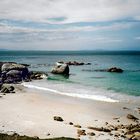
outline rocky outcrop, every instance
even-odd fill
[[[57,62],[53,68],[51,72],[54,74],[60,74],[69,75],[69,68],[68,64],[62,63],[63,62],[59,63],[61,62]]]
[[[24,136],[26,135],[22,136],[18,135],[20,134],[15,133],[11,135],[5,134],[4,133],[0,133],[0,140],[75,140],[77,139],[65,137],[53,138],[39,139],[41,138],[34,136],[35,137]]]
[[[22,82],[22,81],[27,82],[31,81],[32,80],[38,80],[42,79],[47,78],[47,74],[45,72],[41,72],[35,71],[33,72],[28,70],[28,66],[30,65],[26,64],[18,64],[14,62],[0,62],[0,83],[12,84],[16,84]]]
[[[3,83],[16,83],[21,82],[21,81],[29,78],[29,71],[27,67],[25,65],[19,64],[12,62],[4,62],[6,63],[1,63],[1,67],[0,71],[1,81]]]
[[[73,62],[71,61],[67,62],[66,63],[66,64],[71,65],[77,66],[84,65],[91,65],[91,63],[87,63],[74,61]]]
[[[120,68],[114,67],[110,68],[106,71],[108,72],[112,72],[121,73],[124,71]]]

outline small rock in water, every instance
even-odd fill
[[[110,68],[106,71],[108,72],[112,72],[121,73],[124,71],[120,68],[114,67]]]
[[[62,121],[60,122],[64,121],[61,117],[57,116],[54,116],[54,120],[57,121]]]

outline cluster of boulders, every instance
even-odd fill
[[[0,88],[0,92],[5,93],[10,93],[14,91],[14,87],[12,86],[8,87],[10,86],[6,86],[3,84],[15,84],[23,82],[21,81],[28,82],[32,80],[39,80],[47,77],[47,74],[43,72],[35,72],[29,71],[28,66],[30,65],[24,64],[20,64],[13,62],[0,62],[0,86],[1,84]]]
[[[0,82],[3,83],[17,83],[22,81],[23,80],[29,79],[29,71],[27,67],[21,64],[19,64],[12,62],[8,62],[4,63],[1,63],[0,72]]]
[[[74,61],[73,62],[71,61],[67,62],[66,63],[66,64],[71,65],[77,66],[84,65],[91,65],[91,63],[87,63]]]
[[[29,71],[28,66],[30,65],[24,64],[20,64],[13,62],[0,62],[0,83],[3,84],[14,84],[21,83],[23,81],[28,82],[32,80],[39,80],[45,78],[47,78],[47,74],[44,72],[43,72],[33,71],[35,72]],[[70,61],[66,63],[62,62],[56,62],[56,63],[51,72],[51,73],[56,74],[60,74],[64,75],[69,76],[69,70],[70,72],[69,65],[77,65],[75,66],[82,65],[89,65],[92,63],[84,63],[82,62],[80,63],[76,61],[72,62]],[[106,70],[101,70],[99,71],[115,72],[119,73],[123,72],[123,70],[119,68],[115,67],[113,67]],[[3,89],[1,89],[1,92],[5,91],[10,93],[11,91],[6,88],[5,90]]]
[[[57,61],[51,72],[54,74],[58,74],[69,75],[69,70],[70,72],[69,67],[71,65],[77,66],[84,65],[91,65],[91,63],[87,63],[74,61],[72,63],[71,61],[64,63],[66,62],[60,61],[58,63]]]

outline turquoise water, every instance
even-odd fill
[[[119,94],[117,95],[127,95],[140,96],[140,52],[121,51],[113,52],[114,51],[107,52],[101,51],[62,51],[58,52],[44,51],[0,51],[0,61],[12,61],[20,63],[26,63],[31,65],[30,68],[32,70],[43,71],[48,72],[49,76],[48,80],[46,80],[46,82],[48,86],[61,89],[59,86],[62,85],[60,86],[64,88],[61,90],[68,90],[68,86],[70,91],[72,88],[80,87],[80,89],[89,89],[92,91],[96,89],[101,89],[105,91],[109,91],[114,92]],[[58,61],[75,61],[88,63],[89,62],[93,64],[91,65],[77,66],[70,66],[70,76],[66,78],[58,75],[52,75],[50,72],[53,65],[53,64]],[[99,72],[93,70],[100,69],[106,69],[114,66],[119,67],[123,69],[125,73],[121,73],[119,74],[117,73]],[[86,94],[86,91],[83,92]],[[58,85],[58,86],[54,86],[54,85]]]

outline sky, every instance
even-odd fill
[[[0,0],[0,49],[25,50],[140,50],[140,0]]]

